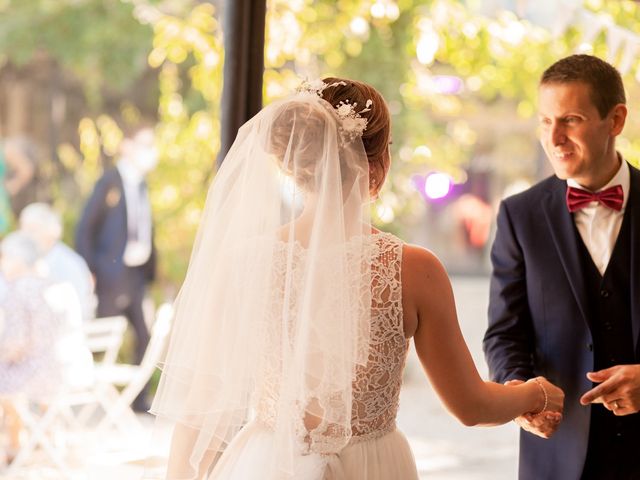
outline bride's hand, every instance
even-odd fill
[[[550,438],[557,429],[562,419],[562,415],[564,400],[564,392],[543,377],[538,377],[539,382],[539,387],[541,401],[538,410],[524,414],[514,419],[514,422],[526,431],[543,438]],[[505,385],[515,386],[524,383],[522,380],[512,380],[505,383]],[[544,405],[544,397],[543,388],[547,396],[547,407],[544,412],[541,411]],[[533,382],[536,380],[532,379],[528,382]]]

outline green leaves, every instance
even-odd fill
[[[4,0],[4,10],[0,24],[0,50],[14,63],[19,66],[27,64],[38,54],[45,53],[81,78],[87,89],[94,92],[105,84],[117,90],[126,88],[147,68],[146,57],[153,33],[150,26],[141,24],[133,17],[133,6],[118,0]]]

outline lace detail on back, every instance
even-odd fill
[[[352,416],[352,430],[355,437],[374,435],[377,432],[385,433],[395,427],[395,419],[399,405],[399,395],[409,342],[404,335],[403,322],[401,278],[402,242],[391,234],[381,234],[374,237],[376,246],[372,256],[372,318],[369,359],[367,365],[357,370],[354,385],[354,392]]]
[[[370,346],[366,365],[358,368],[353,386],[352,411],[351,422],[353,441],[385,433],[395,428],[395,419],[399,404],[399,394],[409,341],[404,337],[401,286],[402,241],[387,232],[371,235],[371,274],[372,278]],[[281,315],[283,302],[277,280],[285,271],[287,262],[292,261],[283,256],[280,264],[275,265],[274,274],[275,282],[271,298],[273,310],[269,313],[262,332],[266,347],[264,352],[253,401],[258,420],[268,426],[274,426],[276,419],[277,394],[283,365],[279,353],[282,349],[280,330]],[[300,246],[296,251],[294,261],[304,262],[305,249]],[[295,305],[297,299],[289,299],[291,305]],[[307,432],[297,432],[301,437]]]

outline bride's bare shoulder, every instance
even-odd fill
[[[420,318],[427,312],[432,312],[434,308],[441,304],[443,299],[447,297],[450,287],[448,276],[444,267],[435,254],[427,249],[416,245],[404,244],[402,262],[402,286],[404,326],[406,336],[411,337],[417,330]]]
[[[403,293],[413,298],[417,304],[425,304],[433,300],[437,301],[440,296],[448,292],[451,288],[450,280],[444,266],[434,253],[425,248],[413,245],[405,245],[403,248],[402,275]]]
[[[403,244],[403,275],[406,279],[406,275],[415,275],[421,277],[424,282],[425,276],[429,277],[438,276],[445,272],[444,267],[436,255],[429,250],[423,247],[411,244]]]

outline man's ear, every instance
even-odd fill
[[[624,127],[627,115],[627,108],[625,104],[617,104],[612,110],[611,114],[612,124],[610,134],[615,137],[619,135],[622,131]]]

